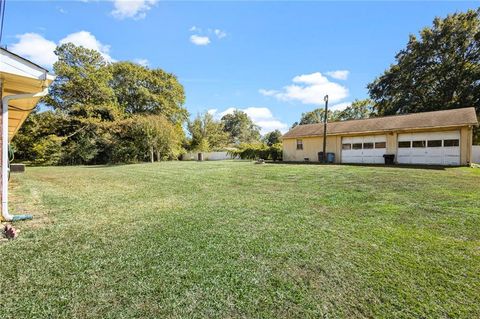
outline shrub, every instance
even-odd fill
[[[271,146],[267,146],[266,144],[241,144],[239,148],[234,150],[229,150],[228,152],[230,156],[234,157],[238,157],[242,159],[249,159],[253,160],[260,159],[277,161],[278,160],[282,160],[282,144],[278,143]]]

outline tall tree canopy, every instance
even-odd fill
[[[258,141],[260,138],[260,130],[259,126],[255,125],[250,117],[244,112],[240,110],[234,110],[233,113],[224,115],[221,120],[224,126],[224,131],[229,133],[231,143],[237,145],[244,143],[250,143]]]
[[[322,123],[324,122],[324,118],[325,112],[324,108],[318,108],[308,112],[302,113],[301,118],[299,123],[300,125],[309,124]],[[327,121],[333,121],[337,120],[338,114],[338,112],[334,112],[330,110],[328,110],[327,115]]]
[[[396,62],[379,77],[367,86],[371,97],[375,102],[380,115],[430,111],[474,106],[480,116],[480,9],[465,12],[448,15],[445,19],[437,18],[433,21],[433,26],[422,29],[419,38],[411,34],[405,49],[401,50],[396,56]]]
[[[368,118],[376,115],[376,110],[374,106],[372,101],[368,99],[360,100],[356,99],[352,104],[347,107],[343,110],[328,110],[327,121],[341,121],[359,119]],[[311,111],[303,113],[302,114],[299,124],[305,124],[324,123],[324,118],[325,112],[324,108],[318,108]]]
[[[165,72],[160,69],[152,69],[130,62],[118,62],[110,65],[112,77],[109,82],[115,95],[117,102],[123,111],[128,114],[162,114],[175,123],[184,122],[187,118],[188,114],[187,110],[183,107],[185,100],[185,95],[183,87],[178,81],[175,75]]]
[[[99,52],[82,47],[78,47],[69,42],[56,48],[55,53],[58,57],[58,61],[53,66],[56,78],[49,88],[49,94],[44,100],[45,103],[69,115],[85,118],[98,118],[102,120],[113,120],[119,113],[115,97],[114,91],[108,84],[112,79],[112,75],[107,67],[107,63]]]
[[[282,133],[277,129],[276,130],[269,132],[262,138],[263,142],[268,146],[273,146],[271,145],[277,144],[281,142]]]
[[[352,104],[348,106],[343,110],[338,112],[335,118],[342,121],[347,120],[352,120],[363,119],[376,116],[377,112],[372,100],[368,99],[359,100],[357,99],[352,102]]]
[[[225,147],[227,145],[229,136],[228,133],[223,130],[223,123],[216,121],[210,113],[207,112],[203,114],[198,114],[196,118],[192,121],[189,121],[187,128],[191,136],[190,149],[201,151],[209,151],[213,149]]]
[[[159,69],[152,70],[129,62],[107,63],[99,52],[68,43],[60,46],[55,50],[59,60],[54,64],[54,70],[57,76],[50,88],[50,94],[43,101],[54,109],[47,112],[32,114],[15,137],[13,143],[17,150],[17,158],[39,164],[88,164],[122,162],[175,158],[180,155],[182,144],[185,138],[182,127],[187,117],[187,112],[183,106],[185,97],[183,88],[174,75],[165,72]]]

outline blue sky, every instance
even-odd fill
[[[263,133],[279,127],[284,132],[305,112],[322,105],[323,94],[329,94],[331,106],[340,110],[356,98],[360,99],[368,97],[366,85],[393,63],[395,54],[404,47],[411,33],[417,33],[422,27],[430,26],[434,17],[478,7],[478,2],[275,2],[271,1],[263,2],[186,2],[147,0],[117,1],[7,1],[2,44],[37,63],[50,67],[55,60],[52,50],[58,43],[71,42],[101,51],[108,60],[130,60],[161,68],[178,76],[186,91],[186,107],[193,116],[199,112],[210,111],[217,117],[236,108],[245,110],[262,128]]]

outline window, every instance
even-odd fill
[[[398,143],[398,147],[401,148],[410,148],[411,146],[411,141],[399,141]]]
[[[350,150],[352,146],[350,143],[346,143],[348,144],[342,144],[342,150]]]
[[[447,139],[445,140],[444,141],[444,147],[454,147],[459,146],[459,140],[457,139]]]
[[[357,150],[362,149],[362,143],[353,143],[352,145],[352,149]]]
[[[386,148],[386,142],[375,142],[375,148],[378,149],[382,149]]]
[[[426,145],[425,141],[413,141],[412,143],[412,147],[417,148],[424,148]]]
[[[299,150],[303,150],[303,140],[301,139],[297,139],[296,142],[296,149]]]
[[[309,162],[309,158],[304,158],[305,163],[306,162]]]
[[[442,147],[442,140],[430,140],[428,141],[427,142],[427,147]]]
[[[368,142],[370,143],[364,143],[363,146],[364,149],[373,149],[374,147],[374,143]]]

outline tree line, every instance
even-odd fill
[[[39,165],[62,165],[124,163],[147,161],[176,159],[187,150],[205,151],[239,145],[245,143],[256,143],[260,141],[260,129],[244,112],[237,110],[217,121],[209,113],[199,114],[194,120],[189,120],[189,112],[184,108],[185,96],[184,89],[175,76],[160,69],[152,69],[130,62],[107,63],[99,52],[68,43],[60,46],[55,50],[58,60],[53,67],[57,77],[50,87],[48,96],[42,100],[40,104],[43,111],[34,111],[28,118],[12,142],[15,153],[16,160]],[[186,126],[189,136],[184,133]]]

